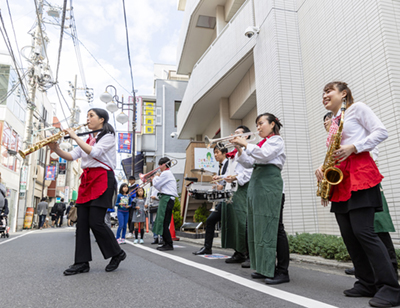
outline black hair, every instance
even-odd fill
[[[113,127],[108,123],[109,117],[108,113],[106,110],[99,108],[92,108],[88,110],[88,112],[91,111],[95,112],[98,117],[104,119],[102,130],[99,133],[96,138],[96,142],[100,142],[98,141],[105,135],[109,133],[111,133],[114,135],[115,135],[115,131]]]
[[[333,116],[333,112],[329,111],[328,113],[324,115],[323,120],[325,123],[326,118],[332,118]]]
[[[142,189],[143,193],[143,196],[141,197],[146,198],[146,192],[143,187],[139,187],[136,192],[136,196],[139,197],[138,193],[139,189]]]
[[[243,133],[247,133],[251,132],[249,128],[248,127],[244,125],[241,125],[237,127],[236,130],[241,129],[243,130]],[[251,137],[252,136],[247,136],[246,139],[250,139]]]
[[[42,199],[41,197],[41,201],[46,201],[47,199],[47,197],[43,197]]]
[[[63,202],[64,202],[64,198],[61,198],[60,201]]]
[[[128,180],[136,180],[135,176],[129,176]]]
[[[275,122],[275,124],[273,128],[273,133],[276,135],[280,135],[280,130],[283,126],[279,119],[274,115],[270,113],[265,113],[258,115],[255,122],[257,125],[257,123],[261,117],[265,117],[270,124],[273,122]]]
[[[74,202],[72,200],[69,205],[72,206],[74,205]]]
[[[120,194],[124,194],[123,189],[124,187],[128,187],[128,191],[129,191],[129,187],[127,183],[122,183],[124,184],[121,184],[119,191]]]
[[[169,168],[170,168],[171,164],[170,159],[167,157],[163,157],[162,159],[161,157],[158,163],[159,166],[166,164],[166,167]]]
[[[228,149],[227,148],[222,145],[224,144],[218,143],[217,144],[214,148],[214,153],[217,149],[218,150],[223,154],[224,154],[228,153]]]

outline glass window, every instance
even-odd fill
[[[2,98],[6,96],[7,96],[8,90],[10,70],[10,66],[8,65],[6,65],[0,64],[0,99],[2,99],[0,102],[0,104],[3,104],[3,106],[6,102],[6,100]]]
[[[0,157],[1,163],[3,166],[8,167],[8,155],[7,148],[5,146],[1,145],[0,150],[1,148],[1,153]]]
[[[177,116],[181,103],[181,101],[175,101],[175,114],[174,119],[175,127],[177,127]]]

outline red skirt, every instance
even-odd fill
[[[350,155],[345,161],[341,162],[339,166],[337,166],[343,173],[343,179],[340,184],[332,186],[332,196],[330,200],[332,202],[341,202],[349,200],[351,197],[351,192],[368,189],[377,185],[381,182],[383,178],[378,169],[369,152],[362,152],[362,153]]]
[[[107,170],[101,167],[95,168],[85,168],[81,176],[81,183],[78,190],[78,198],[76,202],[78,204],[82,204],[98,198],[107,190],[108,185]]]

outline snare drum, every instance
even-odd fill
[[[209,190],[207,194],[209,202],[210,201],[225,201],[230,198],[231,198],[232,194],[230,190]]]
[[[208,192],[211,188],[212,190],[213,185],[208,183],[194,183],[189,186],[188,191],[191,197],[198,200],[208,200]]]

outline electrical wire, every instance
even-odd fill
[[[15,72],[16,70],[19,80],[19,81],[23,90],[23,93],[28,104],[30,103],[29,97],[27,93],[27,91],[23,83],[21,76],[12,48],[11,43],[10,41],[5,27],[3,18],[0,9],[0,19],[3,29],[0,28],[0,31],[2,35],[5,42],[7,48],[13,61],[15,68]]]
[[[35,9],[37,17],[37,22],[39,27],[40,33],[42,40],[43,45],[45,41],[42,29],[42,25],[38,10],[37,2],[38,1],[34,0],[35,4]],[[48,64],[49,62],[49,60],[45,46],[43,46],[44,52],[45,52],[45,56]],[[32,28],[33,30],[33,27]]]
[[[61,25],[60,38],[58,54],[58,59],[56,73],[56,77],[54,83],[57,83],[58,79],[58,75],[60,63],[61,53],[62,47],[62,43],[64,31],[65,18],[66,12],[67,0],[64,0],[63,11]]]
[[[58,83],[55,88],[56,89],[56,93],[59,100],[63,115],[64,115],[64,120],[62,121],[66,121],[67,119],[66,114],[65,116],[64,108],[63,108],[61,100],[58,92],[60,91],[60,93],[64,100],[66,102],[64,97],[62,95],[62,93],[60,89],[59,88]],[[68,120],[67,123],[68,127],[70,127],[69,122]],[[69,108],[68,104],[67,105]],[[61,120],[60,122],[62,122]]]
[[[130,53],[129,42],[128,29],[127,24],[126,13],[125,4],[125,0],[122,0],[123,4],[124,17],[126,34],[127,48],[128,57],[129,63],[131,80],[132,90],[132,95],[134,98],[134,104],[135,102],[135,95],[134,84],[132,68]]]

